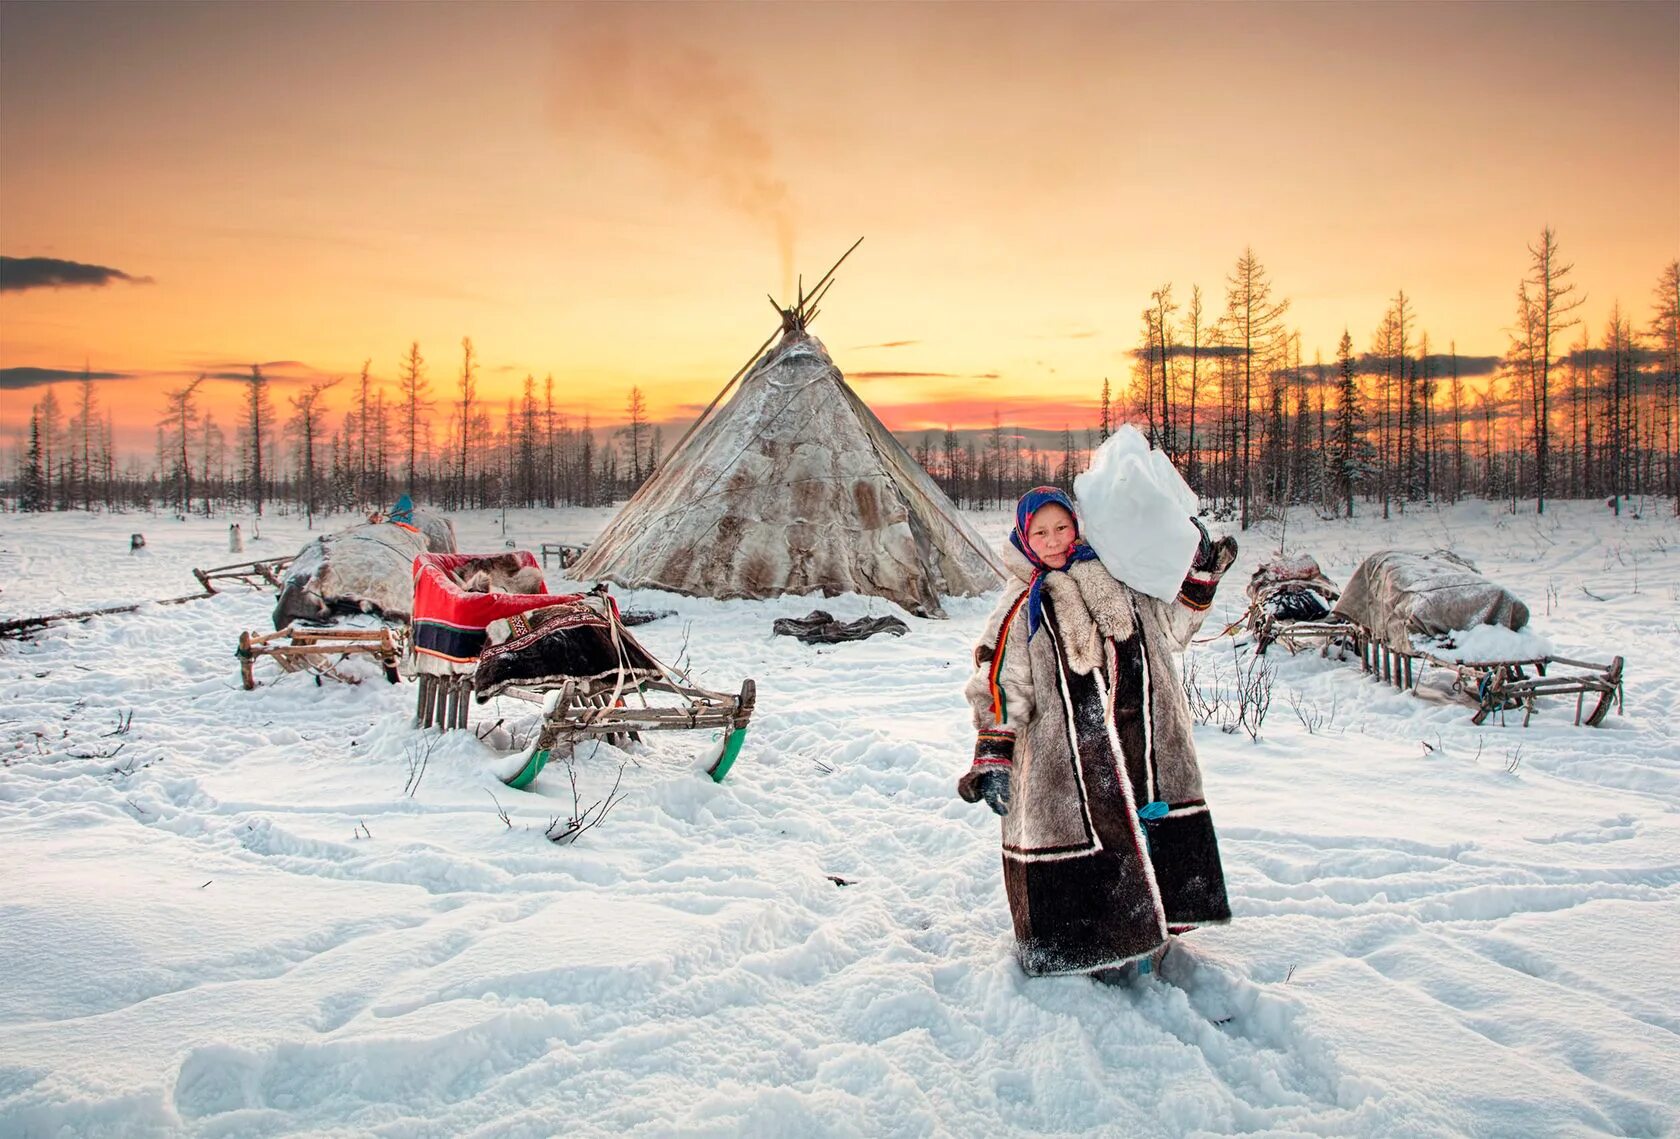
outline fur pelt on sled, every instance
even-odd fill
[[[474,683],[476,697],[481,703],[512,685],[556,686],[568,680],[616,680],[622,676],[626,690],[662,675],[661,667],[649,652],[602,609],[606,601],[589,598],[575,602],[538,608],[491,622],[486,629],[489,642],[479,656]]]
[[[534,594],[545,591],[545,578],[541,568],[523,563],[514,553],[470,557],[452,571],[456,579],[467,592],[522,594]]]

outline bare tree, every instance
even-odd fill
[[[313,382],[301,393],[290,399],[295,413],[289,424],[297,439],[301,464],[307,529],[312,529],[317,502],[315,450],[325,412],[323,401],[324,394],[338,383],[338,378]]]
[[[1204,347],[1203,302],[1199,285],[1193,285],[1190,300],[1186,309],[1183,330],[1188,340],[1189,362],[1190,368],[1188,382],[1188,438],[1185,453],[1187,457],[1186,469],[1188,478],[1193,487],[1199,482],[1196,438],[1198,394],[1201,385],[1200,358]]]
[[[1239,351],[1239,412],[1241,428],[1239,484],[1241,529],[1247,530],[1250,524],[1253,382],[1255,358],[1269,359],[1276,340],[1282,329],[1282,317],[1288,307],[1288,300],[1273,302],[1271,284],[1263,267],[1249,248],[1245,248],[1227,282],[1227,309],[1224,319],[1229,328],[1228,342]]]
[[[1530,257],[1529,271],[1518,287],[1518,331],[1522,339],[1514,343],[1515,355],[1526,364],[1534,417],[1536,472],[1536,511],[1543,514],[1548,490],[1550,435],[1550,382],[1552,366],[1552,337],[1577,321],[1567,318],[1584,300],[1566,280],[1573,267],[1560,261],[1555,231],[1544,226],[1538,244],[1527,246]]]
[[[630,465],[632,489],[640,486],[644,476],[642,461],[642,439],[647,429],[646,406],[643,394],[638,386],[632,386],[627,397],[626,408],[627,423],[623,430],[626,441]]]
[[[1453,475],[1451,500],[1455,501],[1463,494],[1464,482],[1464,448],[1463,429],[1464,389],[1460,374],[1456,345],[1455,340],[1450,344],[1451,362],[1450,388],[1453,422]]]
[[[1178,455],[1174,433],[1172,384],[1173,358],[1172,327],[1169,319],[1178,307],[1172,300],[1172,286],[1169,281],[1151,294],[1152,307],[1146,316],[1152,326],[1152,338],[1159,355],[1160,433],[1161,445],[1169,458],[1176,461]]]
[[[62,456],[58,455],[58,442],[64,429],[62,408],[57,398],[54,385],[49,383],[35,409],[39,422],[39,437],[43,477],[44,499],[48,510],[54,509],[56,501],[53,486],[55,455],[62,468]]]
[[[415,340],[399,365],[399,392],[402,398],[401,425],[406,453],[406,490],[412,494],[417,487],[419,443],[426,414],[434,404],[429,397],[430,384],[424,375],[424,361]]]
[[[370,454],[374,449],[372,445],[372,399],[374,386],[370,375],[371,359],[365,359],[358,380],[355,410],[355,472],[352,481],[354,492],[358,505],[365,504],[371,496]]]
[[[203,374],[182,388],[165,392],[167,413],[163,424],[172,431],[171,439],[176,457],[176,475],[180,492],[179,506],[183,515],[190,510],[192,469],[189,457],[189,449],[193,427],[197,418],[195,403],[196,392],[207,378]]]
[[[1674,500],[1674,512],[1680,516],[1680,260],[1674,260],[1664,267],[1655,290],[1655,310],[1649,330],[1657,351],[1659,372],[1666,408],[1664,432],[1668,489]]]
[[[459,405],[458,503],[464,506],[467,501],[467,479],[468,459],[473,431],[472,407],[476,394],[476,363],[473,345],[470,337],[462,337],[463,363],[458,381]]]
[[[263,376],[259,365],[252,364],[250,377],[246,380],[246,419],[245,428],[248,434],[247,471],[250,496],[257,516],[261,518],[264,498],[263,437],[269,431],[273,416],[268,390],[268,380]]]
[[[84,363],[84,372],[78,386],[78,400],[76,422],[76,429],[80,444],[78,482],[83,510],[92,513],[92,488],[94,464],[93,440],[96,432],[96,419],[95,414],[96,398],[95,387],[88,366]]]

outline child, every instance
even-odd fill
[[[1020,499],[1009,547],[1001,552],[1012,577],[976,651],[976,671],[966,688],[979,736],[972,767],[957,784],[962,799],[985,802],[1002,817],[1003,873],[1022,965],[1029,975],[1090,973],[1107,982],[1126,980],[1158,963],[1174,932],[1231,918],[1220,858],[1195,756],[1191,718],[1172,655],[1198,630],[1220,578],[1236,557],[1235,540],[1203,538],[1176,600],[1171,604],[1133,590],[1111,576],[1081,539],[1073,501],[1057,487],[1039,487]]]

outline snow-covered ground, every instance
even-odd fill
[[[249,590],[56,628],[0,652],[0,1135],[1155,1135],[1253,1133],[1360,1135],[1666,1135],[1680,1127],[1680,527],[1659,502],[1636,521],[1587,503],[1555,503],[1542,519],[1478,503],[1350,524],[1296,516],[1252,530],[1203,634],[1211,637],[1240,612],[1247,571],[1283,538],[1342,582],[1362,555],[1386,546],[1456,549],[1530,602],[1536,628],[1562,656],[1627,658],[1626,711],[1598,730],[1572,726],[1573,700],[1544,704],[1532,727],[1471,726],[1467,708],[1387,690],[1351,665],[1273,650],[1276,692],[1258,741],[1206,724],[1197,736],[1237,917],[1231,927],[1193,932],[1168,960],[1175,983],[1111,989],[1077,978],[1026,980],[1013,961],[992,815],[953,794],[973,742],[959,691],[989,598],[953,603],[951,621],[908,620],[910,635],[814,649],[769,633],[773,617],[807,613],[811,599],[739,604],[631,594],[630,603],[679,610],[637,633],[667,660],[684,655],[713,688],[758,678],[758,714],[736,770],[719,786],[697,771],[705,733],[666,733],[627,753],[585,746],[574,763],[583,807],[602,798],[623,766],[623,801],[572,846],[549,843],[543,829],[574,806],[564,767],[550,767],[530,794],[502,787],[474,735],[426,736],[411,725],[414,686],[316,684],[260,661],[258,690],[242,691],[232,650],[239,630],[265,628],[274,597]],[[189,568],[230,562],[223,519],[0,515],[0,618],[193,592]],[[609,511],[511,514],[507,534],[524,545],[589,537]],[[267,519],[244,557],[290,554],[306,539],[300,520]],[[1228,680],[1237,660],[1228,637],[1191,650],[1204,687]],[[498,515],[458,518],[465,550],[503,547]],[[845,618],[898,611],[851,596],[817,603]],[[976,520],[994,538],[1006,524],[997,513]]]

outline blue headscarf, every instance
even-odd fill
[[[1061,488],[1042,486],[1028,491],[1018,502],[1016,508],[1016,524],[1010,535],[1010,542],[1035,568],[1029,585],[1028,608],[1029,640],[1042,624],[1041,588],[1046,574],[1059,571],[1043,561],[1029,546],[1027,536],[1033,515],[1045,506],[1053,504],[1064,508],[1073,520],[1076,539],[1068,554],[1066,565],[1059,569],[1063,571],[1077,562],[1097,559],[1097,553],[1078,536],[1078,518],[1072,499]]]

